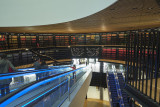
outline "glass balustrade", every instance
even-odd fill
[[[16,90],[25,85],[33,82],[40,81],[42,79],[46,78],[50,76],[56,75],[60,73],[66,72],[72,70],[72,68],[68,67],[63,67],[59,68],[57,67],[53,68],[55,67],[51,67],[47,69],[34,70],[34,68],[19,69],[23,71],[13,72],[15,73],[10,73],[0,74],[0,88],[1,90],[0,99],[7,95],[9,93],[11,93]]]
[[[70,69],[73,69],[69,67],[56,69],[50,69],[38,71],[33,73],[29,73],[12,75],[5,76],[5,79],[10,79],[14,80],[10,83],[10,87],[9,87],[12,92],[12,90],[14,91],[9,94],[8,93],[5,97],[1,97],[0,102],[2,107],[3,106],[8,107],[12,106],[21,107],[27,107],[32,105],[32,107],[49,107],[53,106],[53,107],[61,105],[65,99],[70,97],[70,93],[75,89],[78,84],[77,83],[81,78],[87,71],[90,71],[90,66],[84,66],[86,67],[81,67],[77,69],[73,70]],[[48,74],[49,72],[49,76],[36,81],[36,73],[38,73],[42,74],[42,77],[44,77],[44,75],[46,72],[46,70]],[[23,85],[19,84],[20,85],[15,85],[15,78],[22,78],[23,76],[23,82],[19,81],[17,82],[22,83],[23,83]],[[62,73],[54,73],[57,75],[51,75],[55,72],[60,72],[63,71]],[[4,80],[3,75],[1,78],[0,76],[0,80]],[[25,82],[28,82],[28,84],[25,84]],[[28,80],[27,78],[28,75]]]

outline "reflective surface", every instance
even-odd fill
[[[44,74],[47,73],[44,71],[48,71],[50,77],[47,78],[42,81],[41,80],[41,79],[37,82],[31,85],[16,93],[10,98],[9,98],[2,103],[0,104],[7,107],[13,106],[22,107],[33,105],[31,106],[36,107],[40,107],[44,106],[46,107],[55,106],[59,106],[68,96],[69,98],[69,93],[71,93],[77,85],[76,83],[85,73],[89,67],[82,67],[80,66],[84,66],[85,65],[81,65],[77,67],[81,67],[75,70],[71,70],[71,68],[70,67],[54,69],[43,70],[39,71],[43,79],[44,78],[45,78]],[[26,82],[26,85],[28,81],[36,81],[36,74],[31,74],[27,77],[30,78],[26,80],[27,76],[28,75],[22,76],[18,76],[19,79],[23,77],[23,79],[17,80],[17,84],[18,85],[12,85],[16,83],[12,81],[9,88],[14,90],[19,90],[20,84],[21,86],[25,85]],[[61,72],[65,72],[67,73],[65,73],[55,76],[52,77],[52,75],[59,73]],[[12,75],[12,80],[13,78],[13,76]],[[66,72],[68,70],[69,72]],[[16,77],[14,77],[14,78],[18,78]],[[69,71],[70,69],[71,71]],[[12,87],[14,86],[14,88]]]
[[[19,69],[22,71],[12,73],[0,74],[0,82],[1,86],[0,84],[1,91],[0,98],[1,98],[8,94],[9,93],[10,93],[16,90],[25,85],[33,82],[38,81],[44,78],[48,78],[46,77],[51,76],[61,73],[71,70],[73,69],[69,67],[52,67],[54,66],[50,67],[49,69],[33,70],[35,68]]]

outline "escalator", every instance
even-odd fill
[[[40,70],[34,71],[36,70],[27,70],[22,72],[10,73],[3,75],[0,76],[0,81],[2,81],[6,79],[12,79],[12,83],[11,81],[9,88],[10,88],[10,93],[4,96],[1,96],[0,99],[0,107],[31,107],[29,106],[36,107],[51,107],[60,106],[66,98],[68,98],[70,93],[72,92],[77,85],[77,81],[79,81],[82,76],[87,72],[87,67],[81,67],[75,70],[71,70],[70,66],[65,68],[53,68]],[[36,74],[39,73],[40,73],[42,77],[40,80],[36,80]],[[49,74],[49,76],[48,77],[44,77],[44,75],[47,71]],[[15,82],[16,78],[18,78],[17,81],[16,80]],[[23,81],[20,79],[23,78]]]
[[[130,107],[129,102],[129,98],[127,94],[123,89],[124,89],[125,85],[124,77],[123,77],[122,73],[113,72],[109,72],[108,74],[107,72],[107,79],[108,85],[109,95],[110,99],[111,107]]]
[[[109,95],[110,99],[111,107],[119,107],[118,93],[116,92],[118,91],[116,86],[116,82],[114,73],[108,73],[107,75],[108,85],[109,91]]]
[[[121,91],[121,93],[120,91],[123,101],[124,107],[130,107],[129,102],[129,98],[127,94],[123,89],[124,89],[125,85],[124,77],[123,77],[122,73],[117,73],[118,80]]]

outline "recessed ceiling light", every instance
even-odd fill
[[[150,8],[147,9],[149,10],[154,9],[150,7]]]
[[[24,50],[28,51],[30,49],[27,48]]]

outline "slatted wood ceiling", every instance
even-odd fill
[[[116,3],[105,9],[99,12],[81,19],[76,20],[64,23],[55,24],[39,26],[21,27],[0,27],[0,32],[8,32],[27,33],[81,33],[100,32],[108,32],[117,31],[134,30],[148,28],[156,27],[160,27],[160,7],[157,2],[156,0],[118,0]]]

